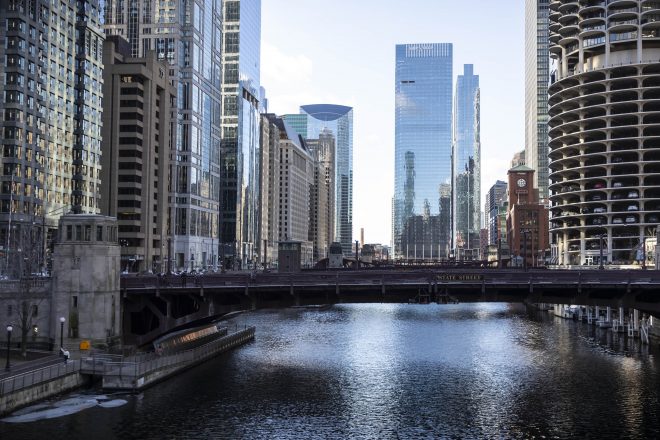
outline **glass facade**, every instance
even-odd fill
[[[395,258],[435,259],[446,258],[449,252],[450,240],[452,125],[452,74],[453,48],[451,43],[433,44],[396,45],[395,97],[395,185],[393,203],[392,238]]]
[[[260,134],[260,111],[263,92],[260,83],[261,0],[224,0],[223,5],[223,34],[224,50],[222,56],[223,79],[222,90],[222,151],[221,208],[220,212],[222,253],[227,263],[237,267],[245,267],[255,261],[259,253],[260,233],[259,223],[260,213],[260,176],[259,159],[261,155],[259,138]]]
[[[216,259],[219,217],[221,117],[221,99],[222,12],[220,0],[206,1],[193,0],[185,2],[166,0],[105,0],[105,29],[107,34],[121,36],[129,41],[132,55],[143,57],[147,51],[154,51],[159,59],[169,63],[169,76],[177,88],[177,105],[173,121],[172,165],[169,203],[171,207],[168,232],[173,236],[172,250],[176,268],[201,267]]]
[[[329,129],[336,138],[335,173],[335,240],[341,243],[344,255],[353,255],[352,228],[353,182],[353,108],[345,106],[328,104],[301,105],[301,114],[307,115],[307,139],[318,139],[325,128]],[[298,124],[296,130],[301,129],[302,125]]]
[[[457,259],[478,259],[480,250],[480,233],[481,219],[480,196],[480,157],[479,76],[473,74],[473,65],[465,64],[463,75],[458,75],[457,79],[454,105],[453,162],[453,202],[454,209],[453,224],[454,230],[453,234],[455,255]]]
[[[536,171],[535,176],[535,187],[539,189],[539,198],[547,205],[549,196],[548,159],[548,94],[550,53],[549,52],[549,0],[526,0],[525,5],[525,118],[526,141],[525,146],[526,151],[527,165]]]
[[[2,156],[0,160],[0,245],[6,248],[6,268],[21,248],[21,240],[29,230],[30,237],[39,236],[39,243],[49,243],[61,214],[71,211],[78,213],[98,213],[100,189],[103,65],[102,52],[104,37],[100,24],[100,8],[97,0],[82,0],[74,2],[3,0],[0,4],[0,46],[2,98],[0,102],[0,135],[2,139]],[[46,264],[47,248],[39,253],[40,265]]]

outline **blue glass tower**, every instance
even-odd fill
[[[480,182],[479,93],[479,76],[473,74],[473,65],[465,64],[463,75],[458,75],[456,86],[456,92],[454,105],[453,186],[453,228],[454,247],[457,259],[479,259],[480,243]]]
[[[341,243],[344,255],[352,255],[352,218],[353,182],[353,109],[347,106],[328,104],[301,105],[300,113],[308,116],[306,126],[307,132],[306,139],[318,139],[323,129],[329,129],[336,138],[335,175],[335,240]],[[300,130],[304,125],[301,121],[288,115],[284,118],[288,120],[293,119],[296,129]]]
[[[245,267],[259,255],[260,183],[259,158],[260,110],[263,106],[263,94],[260,81],[261,0],[228,0],[223,2],[223,65],[221,133],[220,200],[220,254],[227,264],[237,267]]]
[[[453,48],[451,43],[433,44],[405,44],[396,46],[395,97],[395,188],[393,201],[392,240],[395,258],[418,259],[440,259],[447,258],[451,241],[451,164],[452,142],[452,74]]]

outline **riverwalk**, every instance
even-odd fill
[[[82,355],[80,359],[70,359],[66,361],[60,358],[54,363],[54,357],[49,357],[40,363],[30,364],[26,363],[0,378],[0,416],[4,415],[39,401],[89,384],[100,378],[104,390],[123,390],[137,392],[201,363],[220,354],[253,340],[255,335],[255,327],[247,327],[242,330],[217,339],[204,345],[187,350],[161,356],[154,353],[148,353],[126,357],[104,354]]]

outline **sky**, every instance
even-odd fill
[[[498,179],[505,180],[513,155],[524,148],[524,0],[474,0],[470,2],[446,0],[262,0],[261,84],[265,87],[270,112],[278,114],[299,113],[300,105],[322,103],[348,105],[354,108],[354,150],[353,239],[360,239],[360,227],[365,229],[365,243],[391,244],[391,203],[394,187],[394,97],[395,45],[409,43],[453,43],[454,78],[463,71],[463,64],[474,64],[475,74],[479,74],[481,94],[482,210],[485,200],[483,195]]]

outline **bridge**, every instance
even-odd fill
[[[347,303],[509,302],[594,305],[626,308],[656,315],[660,314],[660,270],[529,270],[476,268],[472,269],[399,269],[393,270],[374,269],[366,270],[308,271],[293,274],[232,272],[190,276],[121,276],[121,288],[123,303],[123,332],[125,343],[141,345],[174,328],[195,322],[202,322],[229,312],[252,309]]]

